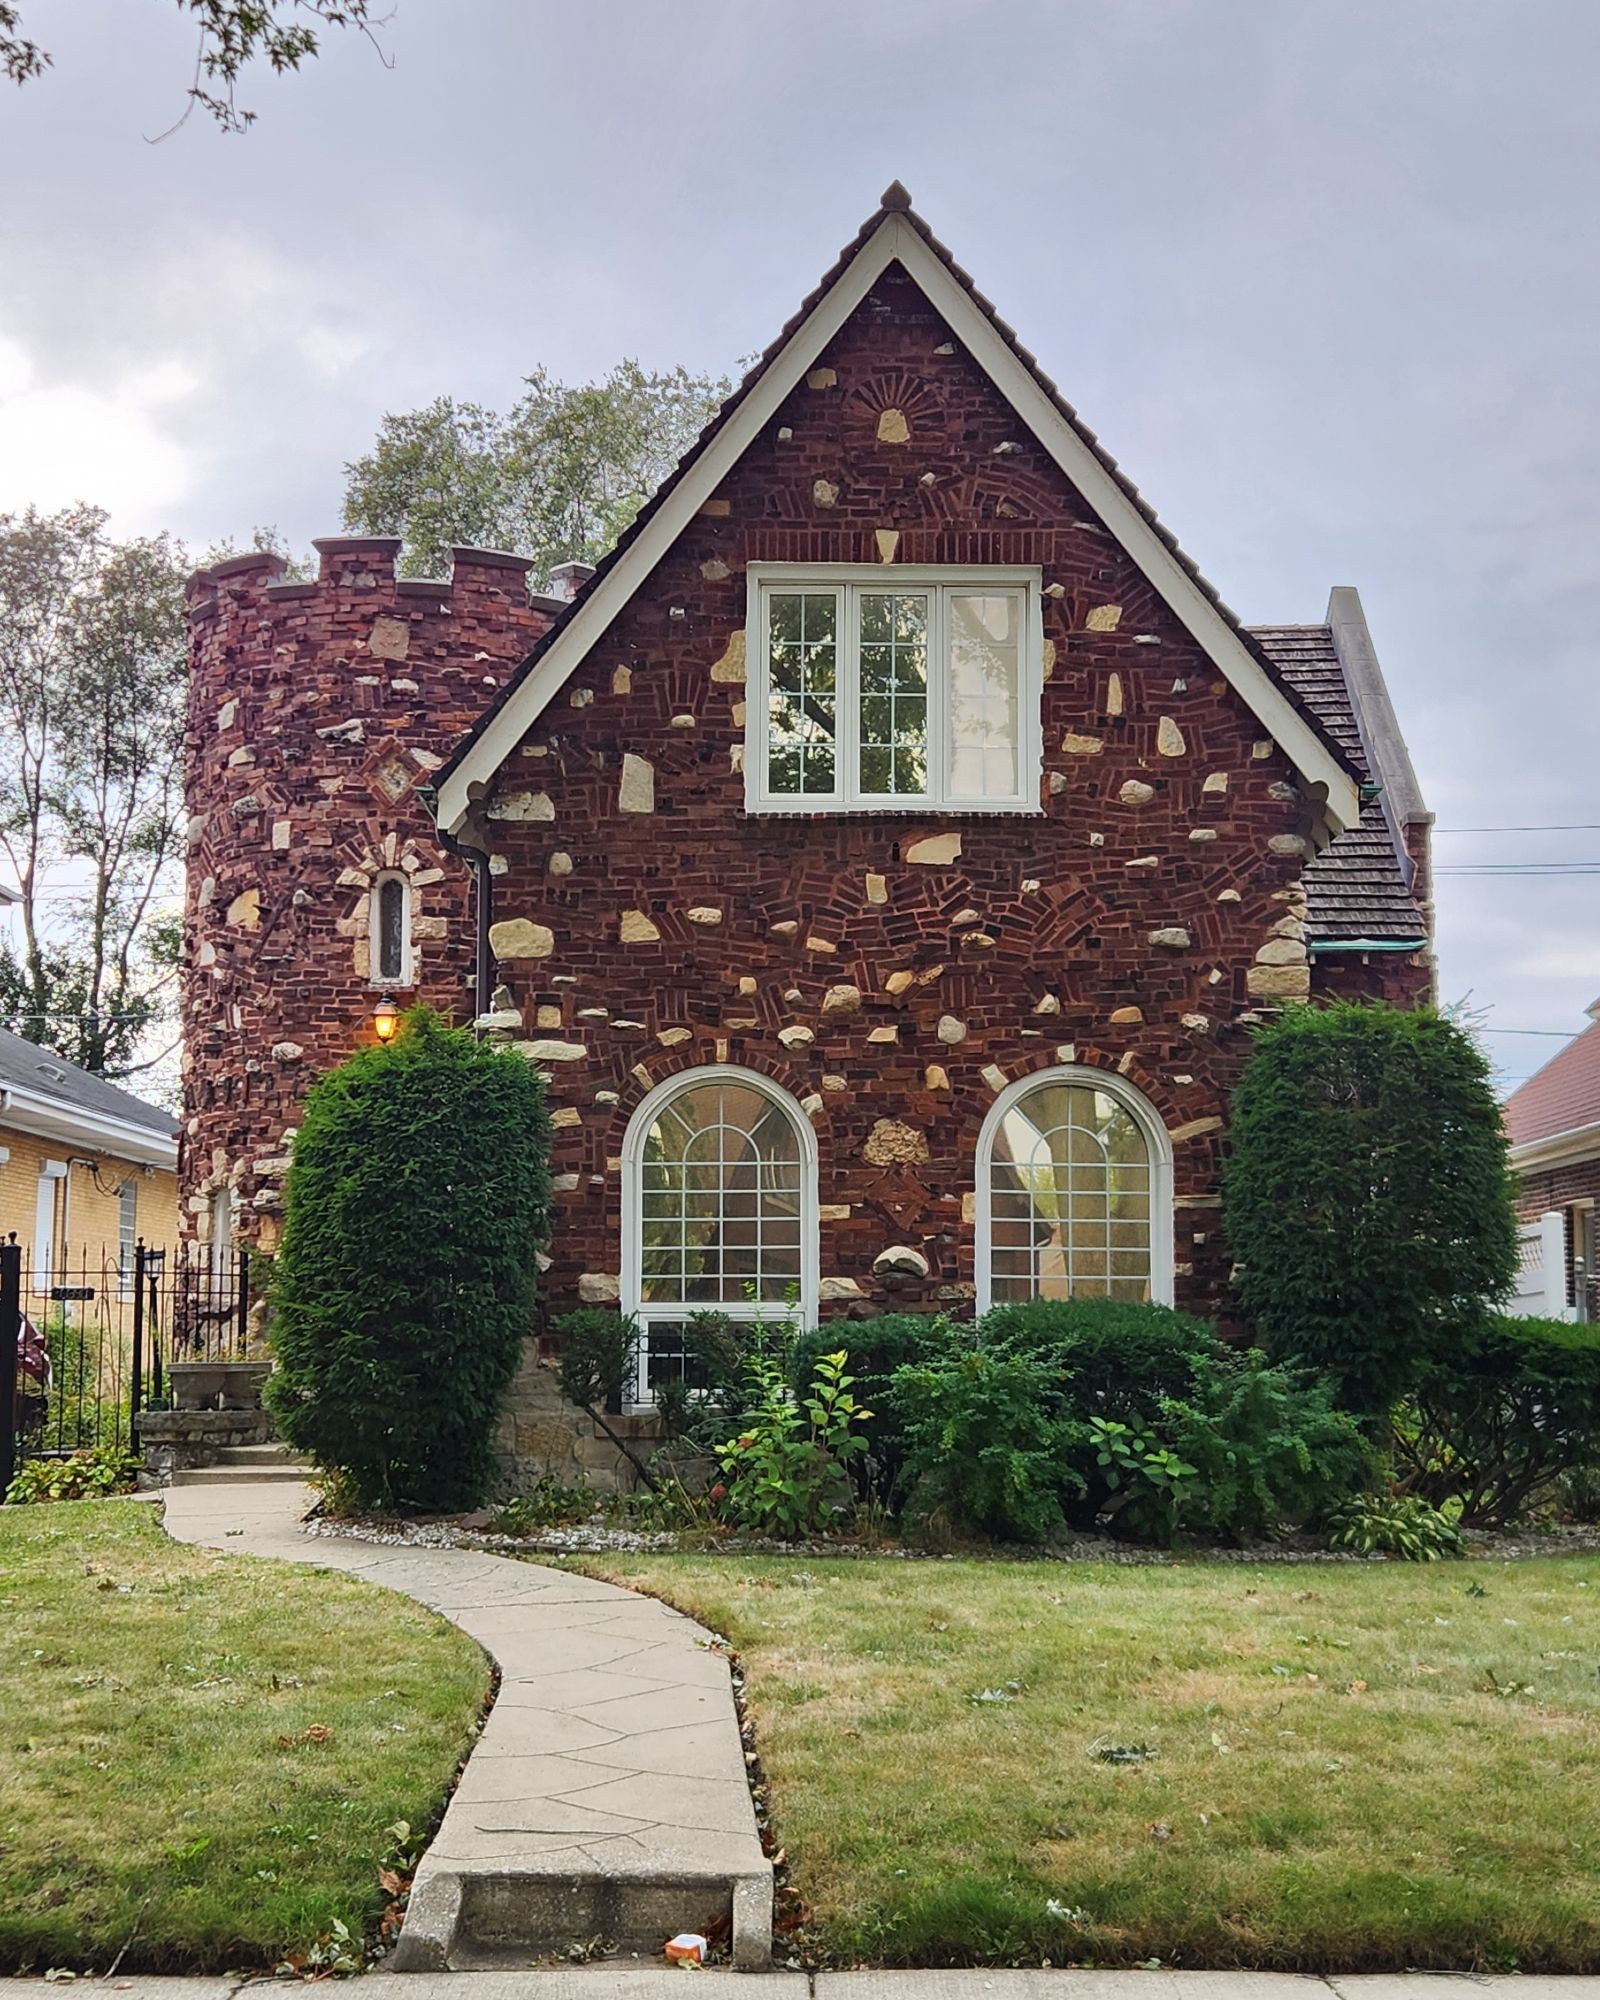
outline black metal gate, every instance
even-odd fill
[[[63,1456],[98,1445],[134,1449],[140,1410],[166,1405],[172,1362],[237,1360],[246,1357],[251,1332],[248,1260],[214,1255],[206,1247],[189,1243],[161,1249],[138,1240],[128,1263],[62,1254],[36,1270],[14,1236],[0,1246],[0,1497],[25,1457]]]

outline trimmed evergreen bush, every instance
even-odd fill
[[[1478,1302],[1503,1297],[1514,1276],[1517,1244],[1512,1184],[1499,1112],[1485,1059],[1469,1035],[1434,1011],[1335,1001],[1324,1008],[1290,1007],[1262,1028],[1235,1097],[1224,1187],[1225,1232],[1240,1269],[1238,1293],[1269,1353],[1329,1374],[1343,1407],[1377,1418],[1418,1381]]]
[[[278,1366],[266,1392],[283,1438],[337,1478],[356,1505],[373,1508],[451,1512],[482,1500],[493,1470],[492,1434],[531,1328],[537,1251],[547,1230],[549,1126],[542,1083],[523,1057],[451,1028],[425,1007],[410,1011],[393,1043],[364,1049],[316,1083],[308,1094],[286,1188],[285,1227],[272,1282],[272,1338]]]
[[[1483,1313],[1458,1326],[1408,1403],[1396,1413],[1396,1468],[1408,1490],[1436,1505],[1459,1499],[1465,1525],[1508,1527],[1573,1479],[1600,1471],[1600,1326]]]

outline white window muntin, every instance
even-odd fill
[[[697,1312],[719,1312],[739,1321],[807,1325],[815,1322],[818,1296],[818,1153],[814,1128],[788,1093],[760,1073],[729,1065],[706,1065],[678,1073],[652,1089],[631,1117],[623,1145],[621,1306],[641,1327],[635,1397],[638,1407],[654,1402],[649,1382],[650,1326],[677,1326]],[[656,1122],[676,1099],[700,1087],[721,1085],[755,1092],[786,1119],[794,1135],[798,1156],[799,1298],[792,1304],[784,1298],[701,1300],[645,1299],[645,1147]]]
[[[981,1314],[993,1305],[994,1163],[996,1141],[1007,1120],[1033,1091],[1053,1085],[1092,1091],[1112,1100],[1132,1118],[1144,1140],[1148,1158],[1149,1297],[1153,1302],[1170,1305],[1174,1302],[1173,1191],[1173,1154],[1165,1125],[1148,1099],[1121,1078],[1087,1066],[1062,1066],[1038,1071],[1013,1083],[996,1098],[981,1127],[976,1156],[975,1282],[977,1311]]]
[[[1038,812],[1042,757],[1042,572],[1032,567],[753,564],[748,566],[747,657],[751,664],[747,690],[745,767],[747,811],[806,813],[861,810]],[[864,792],[860,786],[860,607],[862,595],[926,596],[928,609],[927,738],[929,789],[924,793]],[[834,789],[829,793],[775,793],[769,784],[770,598],[794,594],[834,598],[837,634]],[[1018,631],[1016,787],[1003,795],[956,791],[951,776],[951,635],[953,601],[966,595],[1014,598]]]

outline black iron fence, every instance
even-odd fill
[[[135,1448],[137,1415],[144,1409],[165,1406],[171,1395],[173,1363],[244,1359],[249,1343],[250,1297],[248,1263],[189,1243],[162,1248],[138,1241],[125,1256],[69,1254],[65,1248],[40,1265],[14,1237],[0,1246],[0,1495],[25,1457],[62,1456],[93,1446]]]

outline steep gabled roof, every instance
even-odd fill
[[[1027,427],[1309,783],[1326,789],[1328,818],[1337,830],[1357,822],[1359,772],[1304,698],[1277,672],[1265,649],[1246,631],[993,307],[913,210],[905,190],[895,182],[857,234],[590,579],[563,618],[545,636],[438,775],[435,786],[439,824],[448,833],[458,833],[474,798],[589,652],[881,275],[895,262],[917,284]]]
[[[1600,1020],[1597,1016],[1592,1025],[1577,1036],[1512,1094],[1504,1106],[1503,1119],[1516,1156],[1523,1148],[1541,1147],[1568,1134],[1589,1134],[1587,1151],[1600,1155]],[[1600,1010],[1598,1001],[1590,1014]]]

